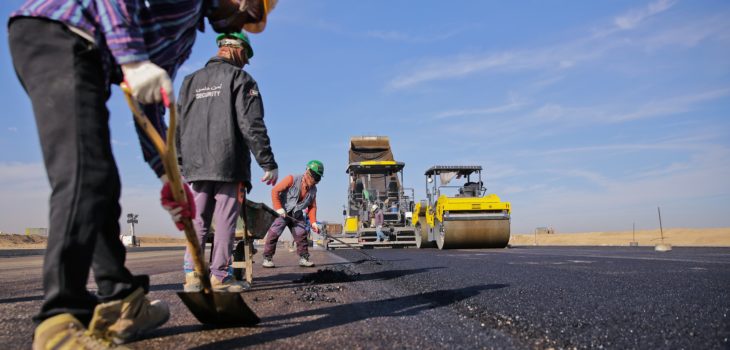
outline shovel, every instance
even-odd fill
[[[376,258],[360,250],[359,248],[352,245],[344,241],[332,236],[330,236],[326,233],[324,233],[325,238],[330,239],[332,239],[340,243],[345,245],[350,248],[365,256],[371,261],[378,265],[382,265],[379,259]]]
[[[241,293],[223,292],[213,292],[207,267],[203,259],[201,246],[191,222],[190,218],[182,218],[187,246],[192,256],[195,270],[202,278],[203,290],[199,292],[177,292],[179,297],[192,313],[201,323],[225,326],[251,326],[256,324],[261,320],[246,304]],[[169,100],[166,93],[162,92],[165,105],[170,109],[169,126],[165,142],[146,116],[141,111],[138,104],[131,94],[131,89],[123,82],[121,86],[129,106],[133,113],[135,121],[151,140],[159,154],[170,184],[175,201],[185,203],[187,198],[182,186],[181,176],[178,166],[175,146],[176,112],[176,106],[174,102]]]

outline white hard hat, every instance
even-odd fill
[[[378,207],[375,203],[374,205],[373,203],[372,208],[373,211],[377,209]]]

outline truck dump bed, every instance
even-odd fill
[[[351,141],[349,153],[349,163],[368,161],[393,161],[394,159],[389,142],[389,138],[385,136],[358,136],[356,137],[351,137]]]

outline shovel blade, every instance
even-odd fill
[[[259,318],[248,306],[245,302],[241,293],[223,292],[206,293],[202,292],[178,292],[177,294],[194,316],[203,324],[208,324],[220,326],[253,326],[260,322]]]

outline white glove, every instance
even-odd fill
[[[315,222],[311,224],[311,227],[314,232],[319,233],[320,231],[320,227],[318,223],[316,222]]]
[[[282,217],[286,217],[286,211],[282,208],[276,210],[277,214],[281,215],[279,216]]]
[[[125,64],[121,66],[124,76],[124,80],[132,91],[133,97],[143,104],[159,103],[163,101],[162,90],[168,95],[166,101],[169,101],[173,94],[172,83],[166,71],[150,61],[144,61]]]
[[[262,182],[266,182],[266,185],[275,185],[278,179],[278,169],[272,169],[274,170],[265,171],[264,175],[261,179]]]

